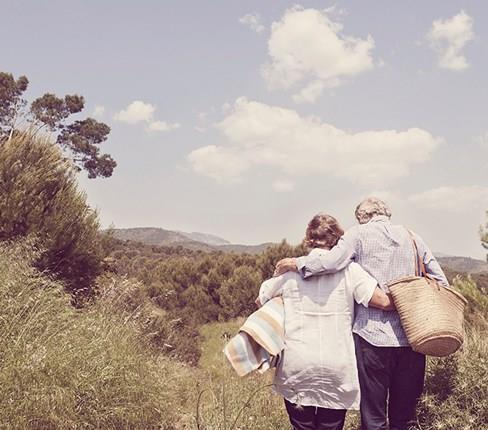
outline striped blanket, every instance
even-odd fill
[[[251,372],[256,370],[262,373],[271,368],[276,366],[281,352],[284,348],[284,312],[283,301],[281,297],[277,297],[266,302],[263,306],[248,317],[236,336],[235,336],[228,342],[223,351],[228,360],[239,376],[243,376]]]

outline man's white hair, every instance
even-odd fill
[[[391,211],[385,202],[378,198],[374,197],[368,197],[361,202],[356,208],[355,215],[357,219],[360,224],[364,224],[370,221],[374,216],[381,215],[387,216],[389,219],[391,216]]]

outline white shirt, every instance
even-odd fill
[[[292,403],[334,409],[359,409],[360,393],[352,329],[354,318],[354,301],[367,307],[378,282],[368,274],[356,263],[352,263],[342,271],[333,274],[316,276],[304,281],[299,274],[291,272],[266,281],[261,285],[259,297],[262,304],[273,297],[282,295],[284,303],[285,321],[285,348],[275,373],[274,388],[276,392]]]

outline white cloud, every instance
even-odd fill
[[[134,124],[142,122],[149,122],[153,120],[153,116],[156,109],[152,104],[141,101],[134,101],[127,106],[127,108],[122,110],[114,115],[114,119],[118,121],[123,122],[130,124]]]
[[[253,31],[257,33],[261,33],[265,29],[264,25],[261,24],[261,18],[259,14],[255,13],[253,14],[247,14],[239,18],[239,22],[242,24],[246,25]]]
[[[462,10],[460,13],[449,19],[444,20],[440,19],[434,21],[428,34],[427,38],[431,46],[438,54],[438,63],[440,67],[456,71],[463,70],[469,67],[468,63],[462,52],[465,44],[474,38],[474,33],[472,28],[473,24],[473,19]]]
[[[296,185],[292,182],[288,180],[278,180],[273,182],[272,187],[275,191],[280,192],[290,192],[294,190]]]
[[[226,114],[230,112],[232,109],[232,104],[225,102],[222,106],[221,111],[222,109],[222,113]]]
[[[488,187],[475,185],[471,186],[460,186],[456,187],[450,186],[445,186],[429,190],[412,195],[408,199],[411,203],[420,207],[431,210],[447,211],[459,213],[476,209],[481,209],[485,210],[488,200]]]
[[[345,78],[354,76],[374,68],[373,59],[370,52],[375,45],[372,36],[362,39],[342,34],[343,25],[332,21],[330,17],[330,11],[323,11],[296,6],[285,11],[281,20],[272,24],[271,36],[268,41],[268,52],[271,60],[261,68],[263,76],[271,89],[281,89],[299,91],[294,97],[297,102],[312,102],[316,100],[324,88],[334,87],[340,84]]]
[[[324,82],[319,80],[314,80],[307,85],[303,88],[296,94],[292,96],[293,100],[298,103],[302,103],[307,102],[312,103],[316,101],[320,96],[324,90],[325,86]]]
[[[230,181],[234,182],[239,180],[242,173],[249,168],[249,162],[241,158],[238,154],[233,151],[229,151],[224,148],[213,145],[209,145],[193,151],[187,156],[195,172],[199,173],[221,182]]]
[[[160,121],[158,120],[149,123],[147,129],[150,131],[164,131],[162,132],[174,130],[180,127],[180,123],[168,123],[164,121]]]
[[[485,134],[479,136],[475,138],[475,143],[479,145],[482,148],[486,150],[488,150],[488,132],[483,133]]]
[[[96,105],[94,109],[92,115],[95,117],[101,117],[104,115],[105,111],[105,107],[100,105]]]
[[[216,125],[228,142],[224,145],[218,146],[214,145],[203,147],[189,154],[189,160],[195,171],[221,181],[239,178],[248,170],[256,166],[276,169],[280,173],[290,177],[305,175],[330,175],[363,184],[378,184],[385,180],[389,182],[397,178],[408,174],[412,165],[428,160],[442,140],[419,128],[412,128],[405,131],[384,130],[353,133],[339,129],[314,117],[302,117],[295,111],[239,98],[232,109],[222,121]]]
[[[167,132],[181,127],[179,123],[169,123],[165,121],[158,120],[154,118],[154,114],[157,108],[152,104],[141,101],[133,101],[124,109],[114,115],[114,119],[117,121],[129,124],[135,124],[142,123],[146,124],[146,130],[152,132]]]

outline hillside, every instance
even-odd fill
[[[447,267],[451,270],[456,272],[472,274],[488,273],[488,264],[486,261],[474,259],[469,257],[451,256],[437,256],[438,260],[442,267]]]
[[[194,242],[188,236],[180,232],[162,229],[163,228],[147,228],[142,228],[112,229],[112,231],[115,238],[122,240],[128,240],[136,242],[141,242],[149,245],[162,246],[168,246],[177,243]]]
[[[237,253],[258,254],[262,252],[272,244],[271,242],[255,245],[232,244],[228,241],[215,235],[196,232],[190,233],[168,230],[160,228],[148,228],[142,227],[140,228],[114,229],[110,230],[115,238],[124,241],[140,242],[147,245],[163,247],[170,246],[180,246],[190,250],[213,251],[233,252]]]
[[[274,243],[269,242],[256,245],[249,245],[233,244],[226,240],[218,236],[210,234],[196,232],[188,233],[177,231],[168,230],[161,228],[129,228],[125,229],[112,229],[115,238],[123,241],[127,240],[153,246],[180,246],[187,249],[195,251],[217,251],[241,253],[255,255],[261,253]],[[488,274],[488,264],[486,261],[474,259],[469,257],[455,256],[451,256],[440,252],[436,252],[436,257],[443,268],[450,272],[468,274]]]
[[[222,238],[215,235],[203,233],[196,232],[188,233],[182,232],[178,232],[187,237],[189,240],[204,243],[213,246],[230,245],[230,242]]]

